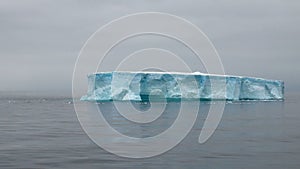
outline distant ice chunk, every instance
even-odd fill
[[[255,78],[235,76],[224,76],[204,74],[199,72],[191,73],[152,72],[101,72],[88,75],[88,90],[87,95],[83,96],[80,100],[89,101],[112,101],[110,100],[123,101],[129,100],[132,101],[149,101],[149,99],[160,101],[161,99],[174,100],[280,100],[284,99],[284,85],[283,81],[275,80],[268,80],[259,78]],[[213,81],[214,85],[211,84]],[[219,85],[224,84],[225,86]]]

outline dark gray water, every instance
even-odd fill
[[[164,154],[149,159],[131,159],[118,157],[105,151],[92,142],[82,129],[77,119],[71,99],[67,98],[18,96],[0,96],[0,168],[7,168],[219,168],[270,168],[275,169],[300,168],[300,94],[289,94],[284,102],[236,102],[227,104],[220,124],[213,136],[204,144],[199,144],[198,139],[210,102],[202,102],[197,120],[191,132],[178,146]],[[104,110],[105,116],[115,128],[133,135],[140,133],[141,127],[129,124],[127,120],[122,120],[110,102],[101,105]],[[146,135],[154,135],[164,130],[173,123],[176,113],[179,103],[168,103],[167,111],[155,125],[144,125],[142,128]],[[140,106],[141,110],[146,106]]]

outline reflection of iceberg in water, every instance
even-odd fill
[[[80,100],[91,101],[108,101],[112,100],[123,101],[127,100],[136,101],[142,101],[166,99],[171,100],[221,100],[282,100],[284,97],[284,85],[283,81],[273,80],[269,80],[257,78],[234,76],[222,76],[199,73],[181,73],[159,72],[101,72],[88,75],[88,94],[84,96]],[[218,85],[219,82],[225,85]]]

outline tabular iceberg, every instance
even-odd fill
[[[120,101],[150,101],[158,101],[162,99],[173,100],[252,100],[284,100],[284,85],[283,81],[275,80],[269,80],[258,78],[234,76],[230,76],[212,75],[200,73],[182,73],[160,72],[100,72],[88,75],[88,90],[87,95],[83,96],[80,100],[89,101],[109,101],[113,100]]]

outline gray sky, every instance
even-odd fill
[[[54,1],[26,0],[22,1],[2,0],[0,4],[0,80],[0,91],[34,91],[71,93],[72,74],[76,58],[85,41],[100,27],[112,20],[127,14],[150,11],[170,13],[184,18],[195,24],[208,36],[215,46],[222,60],[227,74],[253,76],[284,80],[288,91],[296,90],[300,83],[299,77],[300,69],[300,59],[299,55],[300,49],[300,2],[295,0],[286,1],[280,0],[223,1],[219,0],[193,1],[158,0],[106,1]]]

